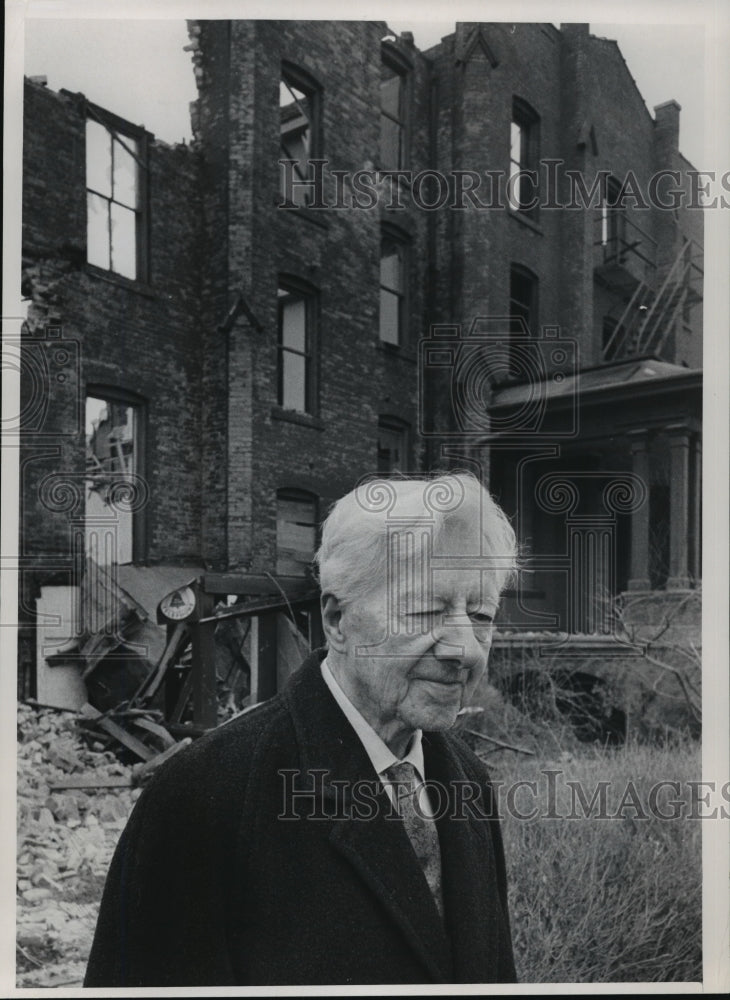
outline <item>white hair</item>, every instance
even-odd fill
[[[428,525],[435,549],[447,525],[457,522],[474,528],[475,537],[481,537],[481,550],[473,553],[483,567],[485,558],[491,562],[500,593],[515,576],[517,553],[515,533],[507,517],[478,479],[469,471],[415,479],[373,479],[365,482],[335,503],[323,525],[321,545],[315,557],[322,593],[334,594],[343,605],[358,600],[385,581],[388,567],[388,546],[394,532],[409,532]]]

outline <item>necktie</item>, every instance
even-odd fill
[[[384,774],[392,785],[397,806],[408,835],[435,901],[440,914],[443,916],[443,904],[441,884],[441,861],[439,841],[434,819],[423,815],[416,800],[418,788],[418,777],[414,766],[407,762],[399,762],[387,768]]]

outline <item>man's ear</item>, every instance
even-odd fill
[[[323,628],[329,647],[339,652],[345,652],[345,637],[342,630],[342,609],[339,601],[333,594],[323,593],[321,597],[321,608]]]

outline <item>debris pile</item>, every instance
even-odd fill
[[[17,960],[18,986],[80,984],[90,946],[103,884],[115,846],[141,789],[133,787],[133,767],[123,763],[99,741],[88,743],[82,738],[76,713],[36,708],[22,704],[18,706],[17,867],[18,909]]]

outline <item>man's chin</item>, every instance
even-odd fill
[[[406,721],[415,729],[420,729],[426,731],[443,731],[452,728],[455,723],[461,704],[457,703],[453,707],[441,706],[436,707],[430,706],[413,712]]]

